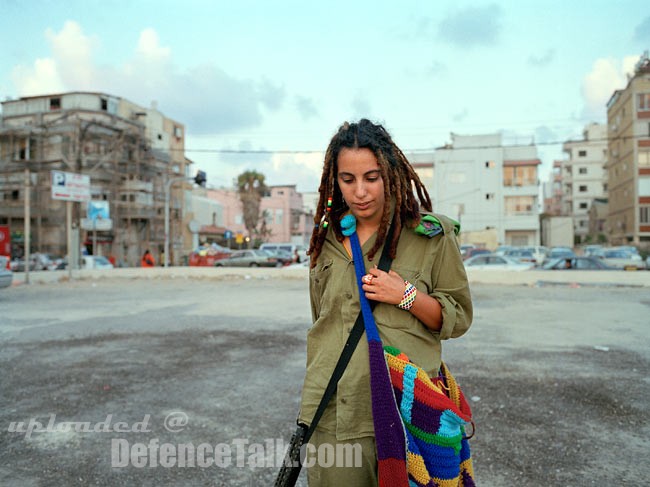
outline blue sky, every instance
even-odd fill
[[[640,55],[650,47],[650,2],[633,0],[617,2],[515,1],[332,1],[318,2],[292,1],[94,1],[0,0],[0,99],[75,90],[102,91],[148,106],[154,100],[165,115],[185,124],[187,156],[208,173],[209,184],[228,186],[236,175],[249,168],[264,172],[270,184],[297,184],[300,191],[317,190],[324,148],[342,121],[366,117],[384,123],[404,151],[434,148],[450,141],[450,133],[475,134],[502,132],[506,143],[538,143],[544,176],[556,158],[562,158],[561,141],[580,137],[585,123],[606,121],[605,104],[615,89],[625,88],[626,76]],[[225,149],[243,153],[220,153]]]

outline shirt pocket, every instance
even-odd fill
[[[310,270],[311,291],[313,295],[314,301],[317,305],[316,314],[320,315],[331,307],[332,298],[335,293],[332,288],[336,285],[332,278],[333,272],[333,259],[320,259],[316,266]]]
[[[381,305],[376,308],[375,320],[379,326],[402,329],[411,329],[418,326],[424,326],[408,311],[400,309],[395,305]],[[398,274],[403,279],[408,281],[417,287],[422,271],[394,265],[391,269]],[[426,290],[420,288],[417,292],[426,292]]]

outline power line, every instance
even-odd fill
[[[485,145],[473,145],[470,147],[459,147],[449,146],[409,149],[401,149],[406,153],[431,152],[439,150],[455,150],[488,149],[510,148],[539,146],[549,146],[576,143],[587,143],[608,142],[611,140],[620,140],[624,142],[628,140],[645,139],[649,137],[648,135],[632,135],[628,136],[607,137],[598,139],[578,140],[549,141],[520,144],[496,145],[497,144]],[[261,150],[245,149],[196,149],[187,148],[183,149],[170,149],[170,151],[181,151],[195,153],[236,154],[306,154],[323,153],[327,151],[323,149],[319,150],[291,150],[287,149],[275,150],[259,149]]]

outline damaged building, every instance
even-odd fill
[[[90,178],[91,201],[104,201],[110,213],[110,221],[100,224],[87,218],[87,203],[73,203],[72,233],[76,250],[109,257],[118,265],[137,266],[143,252],[148,248],[162,263],[165,237],[165,186],[168,181],[188,176],[191,162],[185,157],[183,125],[164,116],[154,104],[147,109],[122,98],[102,93],[71,92],[61,94],[27,97],[2,102],[2,117],[0,121],[0,225],[9,225],[12,238],[12,254],[18,258],[24,252],[25,210],[26,195],[30,214],[30,251],[62,256],[67,254],[66,202],[51,198],[51,170],[85,175]],[[184,211],[184,191],[190,183],[181,183],[171,186],[169,202],[170,216],[169,260],[173,264],[181,264],[184,248],[191,246],[191,236],[185,224],[191,216]]]

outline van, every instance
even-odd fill
[[[273,251],[280,250],[287,252],[292,256],[297,252],[300,264],[304,262],[308,259],[306,246],[301,244],[287,243],[264,243],[260,246],[260,250],[269,250]]]

